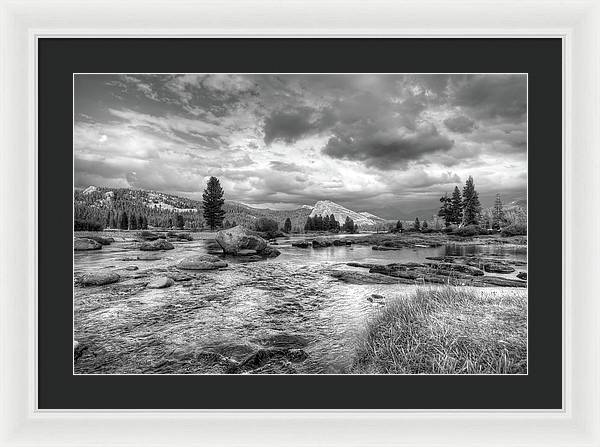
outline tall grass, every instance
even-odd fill
[[[525,295],[514,292],[499,292],[475,293],[463,288],[441,287],[418,289],[414,295],[389,302],[367,325],[358,342],[356,358],[351,373],[402,374],[527,374],[527,299]]]

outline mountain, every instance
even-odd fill
[[[361,215],[377,223],[385,223],[389,221],[380,217],[367,212],[359,212]]]
[[[319,215],[324,216],[333,214],[338,222],[343,225],[347,217],[353,220],[355,224],[362,228],[374,227],[378,224],[385,222],[385,220],[366,212],[361,213],[353,211],[329,200],[323,200],[316,203],[309,216],[313,217]]]

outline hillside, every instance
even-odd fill
[[[90,220],[101,222],[105,227],[113,227],[121,213],[133,214],[146,217],[150,226],[167,227],[173,226],[177,215],[182,215],[186,228],[202,228],[204,223],[202,212],[202,205],[200,201],[160,192],[146,190],[89,186],[85,190],[74,190],[74,199],[75,219]],[[360,228],[371,228],[385,223],[384,219],[366,212],[359,213],[327,200],[316,202],[314,207],[304,205],[294,210],[277,210],[256,208],[234,201],[225,201],[224,205],[226,226],[239,224],[252,227],[258,218],[267,218],[276,220],[281,228],[286,219],[290,217],[293,231],[302,232],[308,216],[335,214],[336,219],[343,224],[348,215]]]

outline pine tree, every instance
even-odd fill
[[[284,226],[284,232],[289,233],[291,232],[292,228],[292,226],[290,218],[289,217],[285,219]]]
[[[314,219],[314,229],[317,231],[322,231],[323,229],[323,219],[321,215],[317,215]]]
[[[428,225],[427,221],[424,221],[422,224],[422,229],[424,230],[428,229]]]
[[[472,176],[469,176],[463,189],[463,223],[465,226],[470,225],[478,225],[481,212],[481,207],[477,192],[475,189]]]
[[[335,232],[339,232],[340,228],[340,224],[339,223],[336,219],[334,214],[331,214],[329,218],[330,222],[330,230]]]
[[[148,229],[148,221],[146,216],[144,216],[143,219],[143,224],[142,229]]]
[[[444,196],[439,199],[442,204],[438,213],[438,216],[443,218],[446,226],[450,226],[452,219],[452,199],[448,197],[447,192]]]
[[[223,194],[224,194],[219,181],[216,177],[210,177],[207,183],[207,186],[203,193],[203,216],[212,231],[222,223],[225,213],[225,212],[222,208],[224,203]]]
[[[123,211],[120,218],[119,224],[119,228],[122,230],[127,230],[128,228],[128,217],[126,212],[124,211]]]
[[[451,200],[451,218],[450,222],[453,224],[460,224],[462,220],[462,208],[463,204],[462,200],[462,196],[458,186],[455,186],[454,192],[453,192]]]
[[[403,225],[401,221],[399,219],[396,224],[396,231],[398,232],[402,232],[403,228]]]
[[[417,217],[414,222],[413,227],[414,230],[419,231],[420,231],[421,227],[421,225],[418,217]]]
[[[323,228],[321,228],[325,231],[329,231],[330,227],[330,222],[328,214],[323,217],[322,223],[323,221]]]
[[[352,219],[348,216],[347,215],[343,228],[343,230],[350,233],[355,231],[354,227],[354,223]]]
[[[500,229],[500,228],[504,222],[504,216],[503,205],[499,193],[497,193],[494,205],[492,212],[493,221],[492,222],[492,228],[496,229]]]
[[[144,229],[144,218],[141,214],[138,216],[138,220],[137,225],[138,229]]]
[[[135,214],[133,213],[132,213],[129,220],[129,226],[131,230],[133,230],[137,229],[137,218]]]
[[[117,229],[118,228],[117,219],[117,213],[114,211],[113,211],[111,216],[111,220],[110,227],[113,228]]]
[[[179,229],[183,229],[185,225],[185,222],[183,217],[181,214],[177,214],[176,217],[176,227]]]
[[[312,231],[313,229],[313,224],[311,216],[307,217],[307,220],[305,224],[304,229],[305,232]]]

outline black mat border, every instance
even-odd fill
[[[561,218],[548,220],[547,211],[556,207],[562,194],[562,43],[560,39],[153,39],[73,39],[43,38],[38,41],[39,276],[38,405],[40,409],[464,409],[559,409],[562,405],[562,261],[556,250],[560,242]],[[74,72],[438,72],[529,73],[529,376],[72,376],[72,320],[72,76]]]

